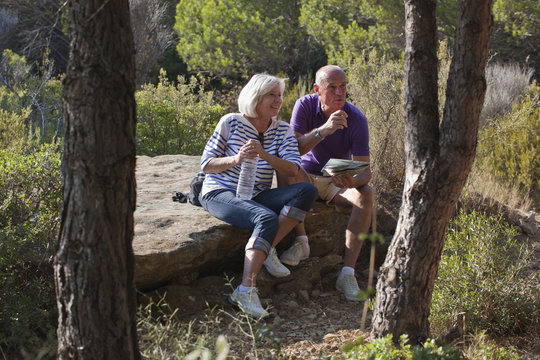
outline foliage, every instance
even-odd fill
[[[372,184],[381,191],[388,190],[402,186],[405,168],[404,139],[404,119],[403,115],[404,89],[403,62],[398,60],[394,61],[385,57],[375,50],[359,58],[350,67],[348,73],[348,92],[350,97],[349,101],[358,107],[368,120],[370,135],[370,148],[372,168],[374,174]]]
[[[159,83],[155,86],[150,84],[145,85],[136,94],[138,120],[136,141],[137,141],[137,154],[153,156],[167,154],[180,154],[197,155],[201,154],[219,119],[224,113],[222,107],[213,103],[212,98],[212,92],[205,92],[194,77],[184,83],[181,78],[176,86],[166,79],[166,75],[162,70]]]
[[[177,6],[175,30],[178,36],[177,51],[192,71],[208,71],[216,75],[234,78],[251,75],[258,72],[267,72],[275,74],[282,71],[288,74],[304,73],[322,62],[319,55],[321,51],[316,44],[310,44],[311,40],[298,25],[298,11],[297,0],[263,1],[243,0],[239,1],[227,0],[202,1],[198,0],[181,0]]]
[[[427,360],[431,359],[457,360],[466,359],[455,348],[448,346],[440,346],[433,340],[428,339],[423,346],[412,346],[407,344],[408,340],[406,334],[400,338],[399,345],[395,345],[391,333],[383,338],[376,339],[366,344],[363,338],[358,338],[355,343],[350,343],[344,346],[342,359],[375,360]]]
[[[145,297],[140,298],[148,304],[139,307],[137,327],[141,354],[145,359],[154,360],[169,359],[211,359],[240,358],[237,355],[244,354],[241,358],[260,359],[281,359],[281,339],[276,336],[272,330],[271,326],[262,321],[253,319],[241,312],[237,314],[227,312],[221,309],[212,308],[206,309],[204,318],[198,321],[182,322],[176,317],[177,310],[172,309],[165,301],[166,293],[157,302],[150,298]],[[229,344],[231,341],[242,346],[233,350]]]
[[[15,152],[18,152],[27,146],[28,139],[25,124],[25,120],[31,112],[28,108],[22,109],[20,113],[8,110],[4,110],[1,104],[9,102],[9,93],[4,87],[0,87],[0,149],[4,149]]]
[[[195,323],[182,324],[175,319],[176,310],[173,311],[165,302],[162,297],[156,304],[151,298],[146,306],[139,306],[137,317],[137,325],[140,351],[142,356],[146,359],[152,360],[169,359],[186,359],[188,355],[193,359],[197,359],[204,354],[211,354],[210,346],[212,339],[211,328],[206,327],[203,331],[194,331]],[[225,339],[218,337],[215,342],[215,348],[219,358],[224,358],[228,352],[228,347]]]
[[[31,131],[33,136],[42,142],[53,143],[63,136],[62,110],[61,97],[62,88],[61,81],[52,77],[52,64],[45,60],[37,75],[33,74],[32,67],[28,64],[26,59],[9,50],[5,50],[0,61],[0,80],[3,85],[0,88],[0,108],[9,113],[24,114],[27,133]]]
[[[485,329],[488,333],[497,335],[518,333],[537,328],[540,324],[540,283],[527,272],[530,248],[527,243],[519,243],[516,239],[517,232],[514,228],[502,221],[500,217],[495,218],[474,212],[466,213],[461,210],[457,217],[451,221],[447,235],[432,300],[431,321],[434,333],[441,334],[452,326],[458,317],[464,315],[467,331],[475,333]]]
[[[540,9],[537,2],[528,0],[520,1],[496,0],[493,6],[493,11],[495,15],[495,20],[504,23],[504,27],[505,31],[510,33],[514,36],[524,39],[533,36],[533,34],[538,33],[540,26]]]
[[[28,59],[31,64],[39,67],[43,61],[54,64],[53,74],[58,75],[65,72],[68,60],[69,44],[67,33],[67,3],[63,0],[2,0],[2,6],[3,18],[8,18],[8,24],[5,28],[5,32],[0,31],[0,52],[5,49],[10,49]],[[38,69],[34,68],[34,73],[38,73]]]
[[[50,355],[55,352],[54,335],[56,324],[56,308],[52,264],[54,249],[54,243],[59,227],[59,217],[62,198],[62,186],[60,178],[60,156],[51,145],[43,145],[39,152],[28,155],[18,154],[4,149],[0,151],[0,318],[0,347],[29,352],[37,352],[44,351]],[[44,339],[48,345],[42,349]]]
[[[399,55],[403,46],[403,29],[404,7],[402,2],[395,0],[387,1],[383,4],[377,1],[365,0],[358,0],[346,2],[333,0],[329,1],[315,0],[303,0],[299,21],[301,26],[305,27],[309,35],[311,36],[325,48],[329,63],[334,63],[343,67],[360,57],[364,51],[369,51],[373,49],[377,49],[382,52]]]
[[[130,14],[135,47],[136,81],[138,85],[142,85],[148,82],[151,78],[156,76],[158,60],[172,44],[173,40],[173,34],[172,27],[164,24],[166,16],[167,4],[160,0],[154,0],[150,1],[142,0],[130,0]]]
[[[482,331],[483,332],[466,337],[466,343],[463,352],[466,358],[472,360],[517,360],[521,358],[516,352],[514,348],[510,347],[511,348],[500,347]]]
[[[285,90],[283,96],[283,100],[282,107],[278,116],[278,118],[288,122],[290,121],[293,109],[297,99],[305,95],[313,92],[314,77],[309,75],[300,75],[296,82],[287,82]]]
[[[521,67],[518,63],[503,63],[495,62],[488,65],[486,71],[486,76],[487,88],[481,118],[482,125],[486,125],[492,120],[502,116],[511,111],[514,104],[518,103],[521,98],[526,92],[534,73],[533,69]]]
[[[536,203],[540,203],[540,119],[540,87],[532,85],[519,103],[514,106],[511,112],[491,121],[489,125],[482,130],[479,135],[479,144],[475,166],[485,170],[499,183],[511,186],[515,185],[522,193],[533,198]]]

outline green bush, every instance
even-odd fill
[[[372,168],[374,175],[372,182],[379,191],[383,191],[401,187],[404,180],[405,163],[404,142],[405,123],[403,114],[404,102],[404,78],[402,61],[395,61],[386,59],[373,50],[368,56],[360,58],[348,68],[348,91],[351,103],[359,108],[368,120],[370,135],[370,145]]]
[[[224,113],[223,108],[219,105],[214,104],[212,98],[212,92],[205,92],[194,77],[184,84],[180,78],[177,86],[166,80],[166,75],[163,70],[160,75],[159,83],[155,86],[150,84],[145,85],[141,90],[136,93],[137,109],[137,154],[152,156],[168,154],[178,154],[197,155],[201,154],[219,119]]]
[[[540,201],[540,87],[532,84],[519,104],[514,106],[512,112],[494,120],[479,133],[479,145],[475,165],[491,175],[496,181],[509,187],[515,186],[526,196],[530,196],[537,205]]]
[[[0,347],[20,351],[42,351],[45,342],[51,346],[44,351],[54,353],[53,341],[57,318],[52,264],[54,252],[54,241],[57,236],[59,227],[59,217],[62,199],[62,188],[60,172],[60,156],[50,145],[41,147],[41,151],[31,155],[14,154],[7,150],[0,150]]]
[[[458,360],[465,359],[458,350],[450,346],[438,346],[434,340],[429,340],[422,346],[412,346],[407,343],[407,336],[401,336],[399,347],[394,344],[391,334],[381,338],[376,339],[366,344],[363,338],[359,338],[355,343],[351,343],[344,346],[343,351],[342,359],[373,360],[428,360],[432,359],[449,360]]]
[[[0,108],[9,113],[23,114],[27,133],[42,143],[52,143],[63,137],[62,106],[61,98],[62,86],[61,81],[52,77],[53,65],[45,59],[43,65],[37,65],[37,70],[32,71],[32,66],[27,63],[25,58],[20,56],[8,49],[3,52],[0,57],[0,80],[2,84],[0,90],[3,94],[0,98]]]
[[[540,287],[538,279],[528,273],[528,260],[531,253],[529,244],[516,241],[517,231],[498,217],[490,217],[473,211],[469,213],[461,211],[455,219],[451,221],[447,235],[433,294],[430,320],[434,334],[442,334],[454,325],[455,320],[463,315],[467,331],[473,333],[484,330],[491,335],[515,334],[530,330],[538,329],[540,322]]]

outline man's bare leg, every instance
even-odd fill
[[[346,189],[341,191],[334,197],[330,203],[339,206],[352,206],[351,214],[348,223],[345,235],[345,243],[344,266],[346,266],[354,268],[364,241],[358,238],[360,234],[368,233],[371,222],[371,214],[373,203],[373,192],[371,187],[365,185],[358,189]]]

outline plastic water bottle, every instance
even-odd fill
[[[241,165],[241,169],[237,186],[236,197],[240,199],[248,200],[252,198],[254,185],[255,183],[257,168],[258,161],[258,157],[253,159],[245,158]]]

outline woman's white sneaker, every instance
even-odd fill
[[[262,318],[269,315],[269,314],[262,306],[259,299],[257,289],[253,288],[245,292],[239,292],[238,286],[234,291],[229,298],[229,302],[234,305],[238,306],[243,312],[252,317],[258,319]]]
[[[264,261],[264,265],[267,271],[273,276],[278,278],[283,277],[290,275],[289,269],[282,264],[278,258],[276,251],[273,246],[267,256],[266,260]]]

